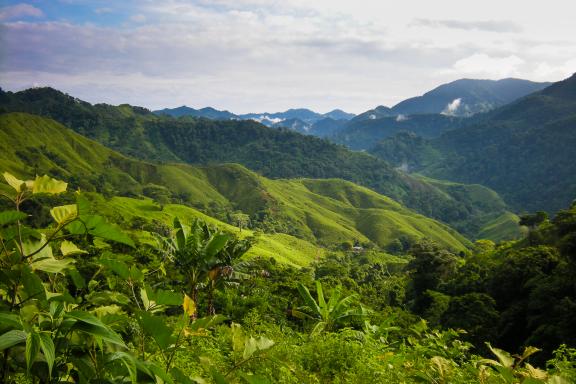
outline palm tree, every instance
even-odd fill
[[[337,287],[331,291],[330,299],[326,302],[321,283],[316,280],[317,296],[317,300],[314,299],[307,288],[300,283],[298,287],[299,292],[305,303],[305,305],[292,310],[292,314],[297,317],[312,319],[317,321],[312,330],[311,335],[315,335],[325,331],[332,331],[341,323],[345,320],[355,317],[363,317],[367,315],[367,311],[360,305],[355,305],[357,300],[357,294],[342,297],[341,288]]]

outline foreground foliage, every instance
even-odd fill
[[[66,183],[45,176],[25,181],[5,173],[6,184],[0,190],[14,208],[0,212],[0,341],[2,382],[159,383],[362,383],[385,382],[470,383],[570,383],[576,379],[576,350],[558,343],[541,352],[532,347],[510,344],[518,356],[497,348],[474,339],[483,335],[470,321],[470,333],[450,329],[436,330],[428,324],[442,325],[444,319],[468,319],[459,311],[448,317],[454,303],[490,308],[489,294],[477,290],[465,300],[449,296],[457,281],[471,288],[473,283],[464,279],[453,280],[478,267],[471,256],[469,261],[426,243],[413,248],[407,275],[398,260],[375,252],[332,254],[309,268],[295,269],[268,259],[240,260],[251,246],[251,240],[242,240],[197,220],[187,225],[175,219],[173,229],[156,228],[157,245],[142,243],[139,238],[128,235],[96,214],[81,193],[68,193]],[[533,228],[527,244],[521,243],[497,250],[488,242],[478,244],[477,258],[496,253],[507,260],[516,253],[528,256],[536,274],[546,273],[546,264],[574,254],[575,207],[558,215],[552,223],[546,221]],[[515,264],[499,263],[496,256],[490,273],[510,276]],[[544,245],[561,251],[542,258]],[[410,307],[429,319],[428,323],[405,310]],[[549,360],[536,363],[531,358],[540,354]],[[49,210],[46,218],[32,201]],[[507,304],[497,295],[498,311]],[[563,341],[575,346],[568,333]],[[525,252],[536,246],[537,253]],[[562,262],[574,263],[573,257]]]

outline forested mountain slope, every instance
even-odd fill
[[[479,183],[494,189],[516,208],[531,211],[540,210],[555,211],[570,203],[576,196],[576,75],[541,91],[492,112],[482,121],[474,125],[448,132],[432,142],[433,147],[443,155],[443,160],[428,165],[425,173],[433,177],[438,177],[465,183]]]
[[[135,198],[146,196],[156,200],[161,206],[177,203],[186,204],[218,218],[236,224],[235,219],[241,213],[250,216],[246,224],[269,233],[285,233],[318,245],[335,247],[347,242],[384,248],[397,247],[400,238],[402,251],[422,237],[434,239],[445,247],[460,251],[471,243],[449,227],[411,211],[389,198],[342,180],[285,179],[271,180],[258,175],[239,165],[227,164],[208,166],[194,166],[183,164],[154,164],[128,158],[77,134],[52,120],[23,113],[0,114],[0,149],[0,168],[22,177],[46,173],[69,180],[72,185],[86,191],[93,191],[109,196],[121,196]]]
[[[158,117],[146,109],[124,105],[116,107],[102,104],[92,105],[49,88],[38,88],[15,93],[6,92],[0,93],[0,110],[29,112],[54,119],[80,133],[124,154],[149,161],[183,162],[193,164],[238,163],[271,178],[340,178],[364,186],[389,197],[425,215],[449,223],[459,223],[458,230],[474,236],[471,223],[483,225],[495,212],[488,212],[472,204],[464,196],[451,196],[428,183],[408,176],[396,170],[386,162],[364,153],[353,152],[324,140],[283,130],[270,129],[255,122],[247,121],[215,121],[204,119]]]

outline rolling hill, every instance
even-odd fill
[[[187,217],[211,215],[226,219],[227,214],[239,211],[249,214],[254,226],[265,231],[261,238],[260,248],[272,254],[278,250],[265,247],[282,242],[287,248],[291,244],[307,252],[296,251],[292,260],[312,260],[309,251],[316,245],[333,247],[345,242],[355,241],[385,249],[399,238],[407,245],[423,237],[430,238],[454,250],[462,250],[471,243],[448,226],[407,209],[391,199],[343,180],[283,179],[271,180],[256,174],[237,164],[225,164],[210,166],[194,166],[183,164],[153,164],[129,158],[77,134],[53,120],[22,113],[0,114],[0,168],[20,176],[47,173],[69,181],[73,187],[110,198],[101,204],[113,215],[121,215],[121,222],[132,223],[134,217],[167,221],[179,212],[186,212]],[[153,204],[145,195],[157,199]],[[280,253],[284,255],[293,251],[289,249]],[[174,201],[188,206],[175,206]]]
[[[15,111],[32,113],[51,118],[81,134],[121,153],[147,161],[174,162],[202,165],[218,163],[238,163],[269,178],[339,178],[367,187],[425,215],[449,223],[468,223],[456,229],[473,237],[474,233],[468,230],[483,220],[487,214],[492,214],[449,195],[424,181],[413,178],[395,170],[390,164],[365,153],[353,152],[343,147],[315,137],[305,136],[290,131],[270,129],[253,121],[221,121],[187,118],[180,119],[158,116],[143,108],[126,105],[114,106],[102,104],[92,105],[50,88],[37,88],[15,93],[0,91],[0,111]]]

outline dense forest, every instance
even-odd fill
[[[130,382],[301,383],[334,382],[569,383],[576,379],[576,350],[564,344],[574,345],[575,285],[576,204],[549,220],[546,215],[525,216],[522,220],[531,230],[526,240],[498,244],[479,240],[470,252],[456,255],[427,240],[413,245],[405,255],[394,260],[368,250],[347,249],[331,253],[303,268],[294,268],[270,258],[241,259],[256,239],[213,227],[198,219],[183,223],[175,217],[171,225],[156,222],[145,232],[127,234],[101,216],[84,193],[69,191],[66,183],[45,176],[26,181],[5,172],[2,193],[7,209],[0,214],[2,249],[0,348],[3,352],[2,382]]]
[[[489,224],[496,213],[503,214],[506,210],[506,206],[496,212],[494,202],[487,202],[491,209],[485,209],[474,201],[474,196],[461,194],[455,195],[439,190],[421,179],[412,177],[396,170],[387,162],[365,153],[352,151],[322,139],[303,135],[287,130],[270,129],[253,121],[220,121],[185,117],[178,119],[165,116],[159,117],[142,108],[123,105],[116,107],[102,104],[92,105],[50,88],[37,88],[15,93],[9,92],[0,92],[0,111],[13,112],[25,112],[51,118],[78,132],[126,155],[150,161],[173,162],[184,162],[196,164],[239,163],[270,178],[341,178],[369,188],[392,198],[425,215],[445,222],[474,237],[478,228]]]
[[[486,187],[406,174],[412,169],[443,170],[441,163],[452,158],[436,144],[450,136],[471,131],[533,97],[475,118],[474,122],[429,141],[407,131],[378,143],[369,153],[354,152],[324,140],[248,122],[157,116],[142,108],[129,106],[91,105],[47,87],[15,93],[0,93],[0,263],[0,381],[8,383],[375,383],[569,383],[576,382],[576,201],[553,212],[538,211],[515,216],[498,193]],[[561,86],[552,89],[555,97],[566,96]],[[404,167],[400,171],[379,156]]]
[[[478,183],[494,189],[517,211],[532,211],[543,210],[552,213],[569,204],[576,194],[576,170],[573,156],[576,145],[576,75],[512,103],[482,115],[473,117],[471,121],[459,128],[451,130],[432,140],[421,140],[422,135],[410,137],[402,136],[387,138],[369,152],[396,165],[408,164],[413,170],[432,177],[467,183]]]

